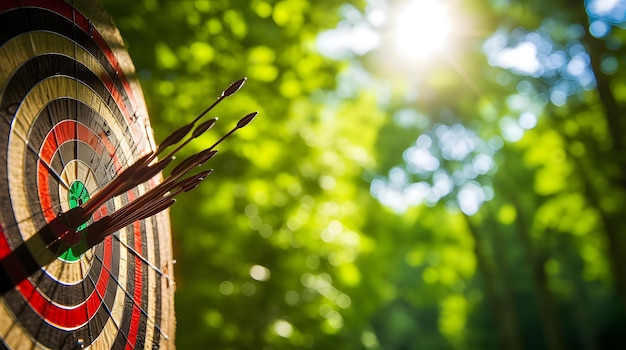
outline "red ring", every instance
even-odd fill
[[[25,279],[16,286],[22,295],[28,302],[32,309],[40,315],[46,322],[51,323],[63,328],[72,329],[78,328],[86,323],[93,317],[100,307],[107,289],[110,276],[110,269],[112,257],[112,242],[109,237],[104,243],[104,255],[102,263],[106,268],[101,269],[95,288],[86,300],[79,305],[66,308],[50,303],[32,283],[29,279]],[[60,145],[67,141],[78,140],[83,141],[94,149],[100,147],[108,150],[113,159],[116,170],[121,169],[121,163],[115,153],[115,149],[109,140],[100,138],[84,125],[73,120],[64,120],[56,125],[48,134],[43,143],[40,153],[40,158],[49,164],[56,150],[55,144]],[[48,170],[39,160],[38,173],[39,182],[38,191],[42,207],[51,208],[51,200],[49,196],[49,188],[47,179]],[[5,255],[11,252],[3,234],[0,243],[0,256]],[[48,223],[54,220],[55,216],[51,209],[43,212]],[[98,216],[107,214],[106,206],[102,206],[98,212]]]
[[[102,148],[107,150],[113,159],[115,168],[118,172],[122,166],[115,152],[115,148],[108,138],[101,138],[84,125],[74,120],[62,120],[47,134],[40,151],[40,159],[50,164],[57,148],[65,142],[79,140],[89,145],[94,149]],[[101,304],[103,292],[100,288],[101,284],[105,291],[108,283],[111,259],[110,253],[111,245],[111,237],[106,237],[105,242],[105,257],[103,264],[108,268],[101,270],[97,285],[98,293],[92,292],[87,301],[80,305],[87,305],[87,312],[83,311],[82,314],[89,314],[87,320],[70,317],[69,314],[75,314],[74,310],[59,308],[58,314],[64,311],[68,314],[63,321],[74,320],[78,319],[81,324],[60,323],[57,317],[53,319],[39,311],[42,306],[46,312],[47,302],[32,285],[28,279],[18,285],[18,289],[36,311],[46,319],[54,322],[61,327],[70,328],[78,328],[93,316],[100,306],[94,308],[94,298],[99,298]],[[135,257],[134,297],[135,302],[131,314],[131,320],[128,340],[133,344],[138,333],[141,314],[137,305],[141,303],[143,282],[142,265],[141,261]],[[51,200],[48,194],[49,188],[47,178],[48,170],[40,160],[38,166],[38,193],[43,208],[51,208]],[[138,254],[142,255],[142,234],[139,221],[133,224],[134,231],[134,248]],[[32,292],[34,289],[44,301],[34,305],[32,300],[23,292]],[[52,210],[45,210],[44,214],[47,222],[54,220],[55,216]],[[106,206],[102,206],[98,213],[102,216],[107,215]],[[129,200],[134,200],[134,192],[128,191]],[[29,281],[28,286],[23,289],[21,285]],[[106,283],[101,283],[102,279],[106,279]],[[94,220],[99,218],[94,214]],[[83,307],[75,307],[80,310]]]

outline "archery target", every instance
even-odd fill
[[[82,239],[76,246],[63,245],[59,240],[59,215],[85,202],[131,163],[155,147],[142,93],[136,81],[127,77],[134,76],[134,69],[122,45],[121,38],[100,7],[91,1],[71,3],[60,0],[0,1],[0,173],[0,345],[12,348],[76,349],[90,346],[94,348],[151,348],[173,346],[174,331],[172,257],[168,214],[164,213],[128,226],[90,249]],[[157,184],[159,179],[153,180],[105,203],[83,227],[113,212]]]

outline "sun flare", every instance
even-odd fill
[[[448,9],[445,3],[440,0],[413,0],[396,9],[392,19],[392,34],[391,38],[393,46],[399,55],[406,59],[413,60],[428,60],[433,58],[436,54],[441,53],[447,44],[449,39],[452,23]]]

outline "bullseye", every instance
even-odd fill
[[[84,183],[79,180],[74,180],[70,186],[67,199],[70,209],[77,207],[88,201],[90,197],[87,189]],[[81,251],[85,251],[87,247],[86,241],[84,239],[84,232],[83,237],[76,247],[71,247],[58,258],[67,262],[75,262],[79,260],[82,255]],[[87,227],[87,223],[83,223],[78,228],[78,230],[82,230]]]

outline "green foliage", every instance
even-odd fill
[[[135,1],[107,0],[103,3],[121,30],[141,80],[158,141],[203,110],[230,82],[248,75],[244,88],[216,109],[218,132],[224,132],[249,111],[259,110],[260,116],[223,146],[211,165],[216,172],[193,193],[185,194],[171,211],[176,264],[177,346],[182,349],[214,348],[219,349],[517,349],[614,348],[623,343],[626,299],[626,241],[624,237],[626,189],[625,113],[624,31],[617,27],[600,39],[588,34],[588,16],[582,3],[562,1],[464,1],[456,12],[467,27],[453,51],[425,68],[396,62],[385,54],[385,41],[378,50],[334,60],[317,52],[316,37],[353,14],[366,12],[373,2],[348,5],[336,0],[230,1]],[[510,48],[530,37],[543,43],[548,54],[563,54],[564,63],[545,74],[528,74],[496,65],[485,47],[498,34]],[[436,159],[436,167],[410,165],[409,150],[418,146]],[[592,77],[591,83],[569,75],[565,65],[580,56]],[[449,142],[462,140],[473,145],[468,152],[458,154]],[[445,187],[438,195],[415,200],[426,188]],[[203,135],[189,152],[200,150],[216,138]],[[470,207],[466,196],[483,198]],[[393,189],[387,198],[375,188]],[[403,195],[407,205],[393,206]],[[563,83],[571,88],[563,97]]]

